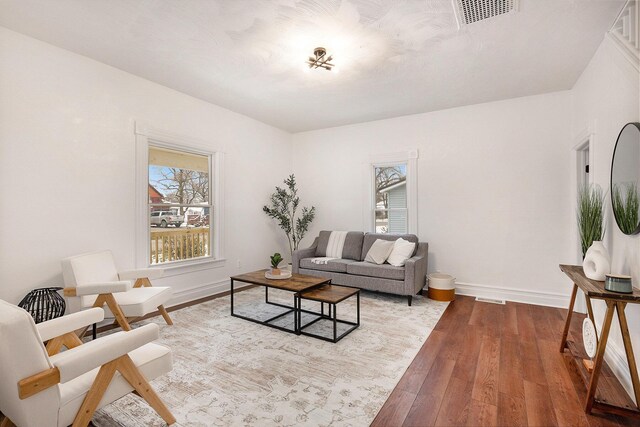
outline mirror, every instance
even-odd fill
[[[640,123],[628,123],[622,129],[618,137],[614,151],[611,172],[611,201],[616,222],[620,230],[627,235],[640,233],[640,207],[638,190],[640,186]]]

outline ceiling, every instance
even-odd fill
[[[520,0],[518,11],[458,28],[452,0],[69,0],[0,0],[0,25],[94,59],[155,82],[291,132],[297,132],[444,109],[459,106],[569,89],[574,85],[624,4],[624,0]],[[326,47],[339,71],[307,70],[303,63],[317,45]]]

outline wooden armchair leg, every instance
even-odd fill
[[[5,417],[0,423],[0,427],[16,427],[15,425],[9,418]]]
[[[68,349],[76,347],[83,344],[82,342],[74,332],[71,332],[49,340],[46,346],[46,349],[49,356],[52,356],[60,352],[62,345]]]
[[[161,305],[157,307],[159,311],[162,316],[167,324],[169,325],[173,325],[173,322],[164,306],[162,305]]]
[[[115,373],[119,359],[116,359],[102,366],[99,371],[90,389],[86,395],[80,408],[71,427],[84,427],[88,426],[98,405],[110,383]]]
[[[152,285],[149,279],[147,278],[140,278],[138,279],[137,279],[133,286],[133,288],[146,287],[151,287]]]
[[[116,301],[112,294],[100,294],[97,298],[93,306],[101,308],[105,303],[109,308],[115,317],[116,322],[120,325],[122,329],[126,331],[130,331],[131,329],[130,325]]]
[[[166,423],[170,425],[176,422],[175,418],[167,407],[138,369],[128,355],[125,355],[118,359],[118,370],[122,375],[131,385],[140,396],[144,398],[147,403],[161,416]]]
[[[163,419],[166,423],[170,425],[176,422],[175,418],[138,369],[128,355],[124,355],[106,364],[101,367],[74,420],[73,427],[84,427],[88,426],[99,403],[112,380],[116,370],[126,379],[135,390]]]

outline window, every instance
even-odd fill
[[[375,232],[380,233],[403,234],[408,232],[407,203],[407,167],[406,163],[402,163],[388,166],[374,166],[374,183],[375,193],[374,210]]]
[[[366,215],[365,223],[369,225],[368,229],[374,232],[381,233],[399,234],[410,233],[417,234],[417,167],[418,151],[405,152],[377,155],[371,158],[367,171],[369,187],[367,193],[370,200]]]
[[[211,194],[212,182],[211,155],[196,153],[149,144],[148,149],[148,184],[149,194],[148,201],[149,223],[149,261],[150,265],[207,257],[212,255],[212,238],[209,214],[214,211]]]
[[[135,122],[136,174],[135,263],[136,267],[162,266],[167,275],[177,275],[224,265],[224,182],[224,153],[215,149],[211,141],[205,141],[159,131],[147,128],[144,123]]]

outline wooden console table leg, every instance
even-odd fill
[[[606,300],[607,308],[599,342],[597,348],[593,372],[592,372],[587,393],[585,407],[585,411],[587,414],[591,414],[598,382],[599,376],[601,372],[604,361],[604,356],[609,333],[616,304],[614,301]]]
[[[585,293],[585,297],[588,314],[589,317],[594,324],[595,327],[595,320],[593,312],[593,310],[591,302],[591,298],[587,295]],[[596,340],[596,345],[598,341],[598,335],[597,330],[598,329],[594,328]]]
[[[565,348],[568,334],[570,328],[571,320],[575,302],[578,286],[574,283],[569,305],[568,311],[565,324],[560,347],[560,352],[563,353]]]
[[[627,359],[635,397],[636,406],[640,405],[640,382],[638,376],[637,366],[630,338],[627,322],[625,311],[626,306],[626,302],[617,302],[616,304],[621,333],[623,340]]]

